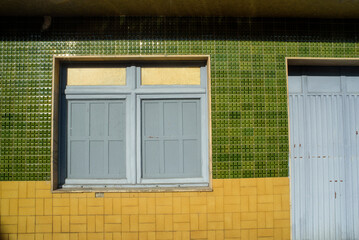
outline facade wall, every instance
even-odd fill
[[[288,129],[286,74],[285,57],[359,57],[358,22],[353,20],[205,18],[158,18],[123,17],[119,18],[53,18],[50,28],[42,32],[42,18],[0,18],[0,81],[1,129],[0,133],[1,229],[2,239],[58,239],[113,239],[128,238],[139,239],[197,238],[288,239],[290,228],[289,212]],[[212,164],[213,192],[181,193],[105,193],[104,198],[95,198],[94,193],[50,194],[50,156],[52,55],[141,55],[211,55]]]

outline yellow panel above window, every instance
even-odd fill
[[[118,68],[68,68],[67,85],[75,85],[73,86],[80,85],[126,85],[126,68],[122,67],[122,68],[116,67]]]
[[[200,85],[200,67],[142,67],[141,70],[141,84],[144,85]]]

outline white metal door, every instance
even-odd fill
[[[292,222],[292,239],[359,239],[358,210],[358,144],[356,132],[359,126],[359,101],[356,92],[347,92],[349,79],[353,80],[355,87],[359,84],[359,79],[350,68],[330,68],[322,67],[312,68],[297,67],[290,69],[289,86],[290,143]]]

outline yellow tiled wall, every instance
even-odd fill
[[[213,180],[213,192],[143,193],[105,193],[103,198],[96,198],[94,193],[61,193],[51,194],[50,189],[50,182],[0,182],[1,199],[0,218],[1,240],[15,239],[22,240],[81,240],[86,239],[90,240],[103,239],[109,240],[132,239],[274,239],[290,239],[290,229],[289,182],[288,178],[261,178],[256,179],[221,179]]]

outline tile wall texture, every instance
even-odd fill
[[[0,240],[87,240],[152,239],[244,239],[248,240],[253,239],[290,239],[290,221],[289,178],[253,178],[251,179],[217,179],[213,181],[213,192],[135,193],[104,193],[104,198],[95,198],[95,193],[59,193],[51,194],[49,181],[6,181],[0,182]]]
[[[52,55],[119,55],[123,54],[162,55],[207,54],[211,56],[213,177],[214,179],[237,178],[288,177],[288,132],[285,57],[359,57],[358,28],[358,20],[274,19],[223,18],[178,18],[120,17],[118,18],[53,18],[49,30],[41,30],[43,18],[0,18],[0,145],[0,181],[48,181],[50,177],[50,139]]]

